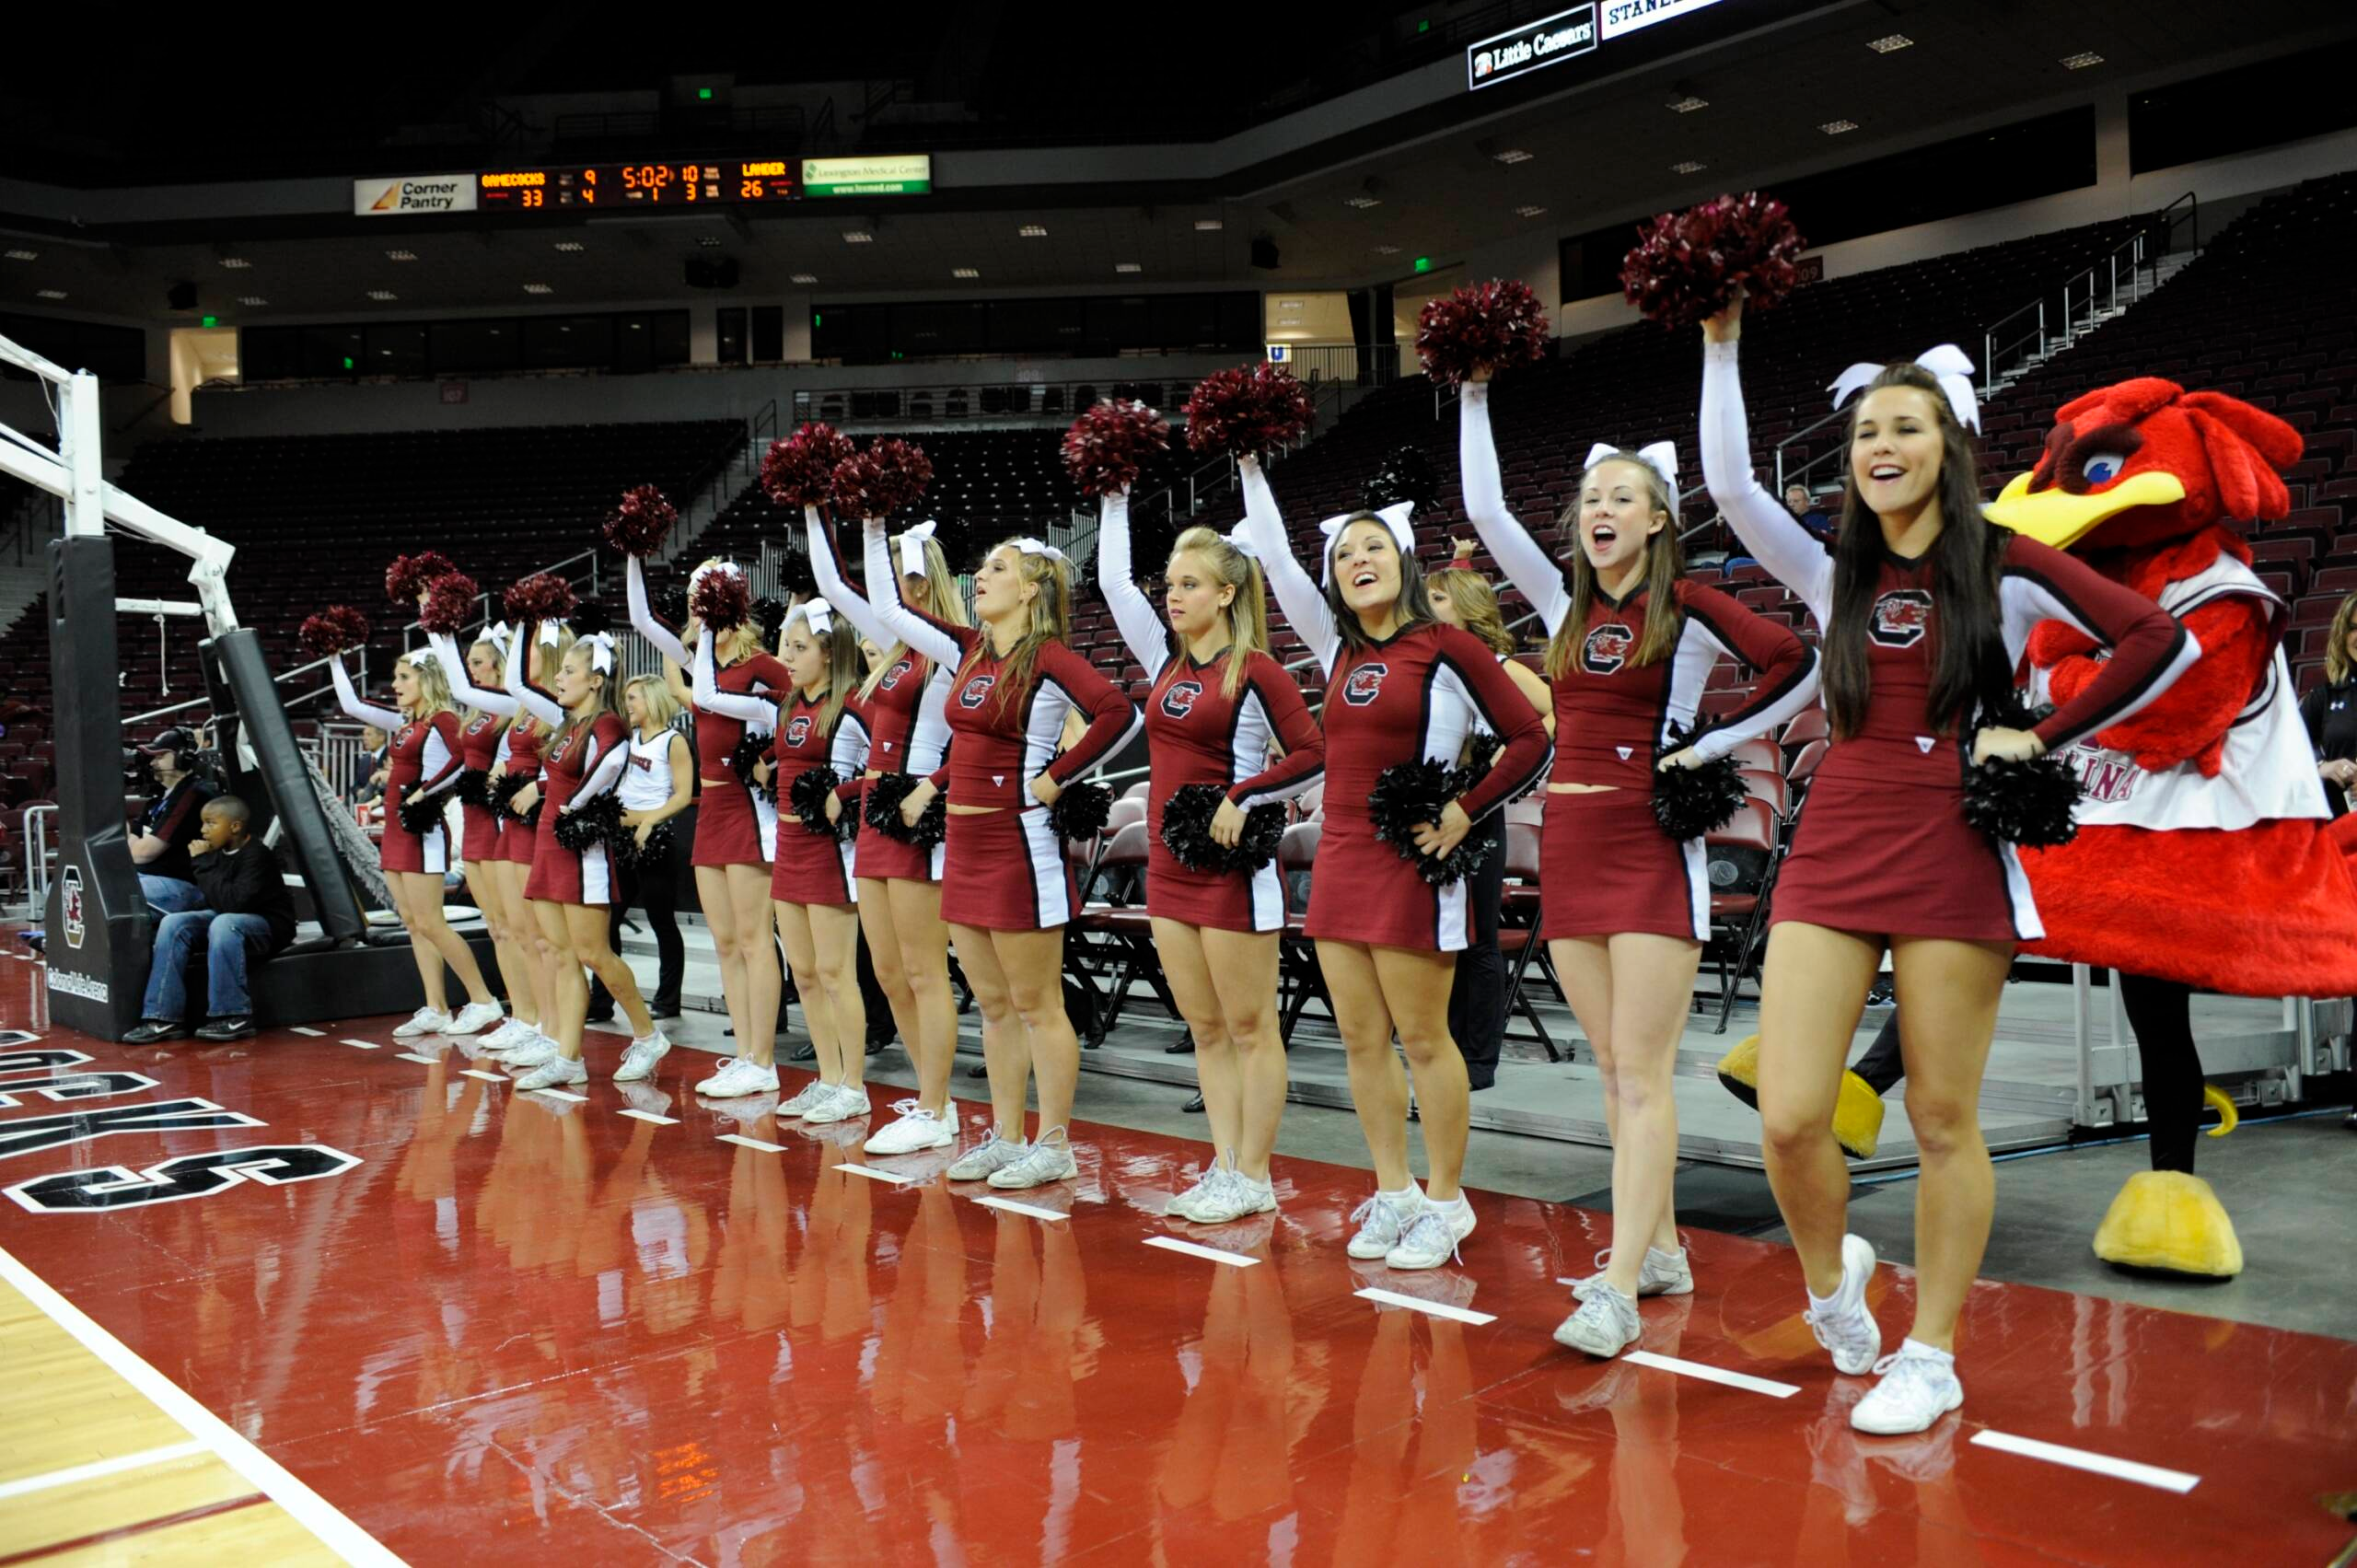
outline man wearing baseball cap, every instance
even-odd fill
[[[208,782],[191,772],[200,742],[195,733],[184,727],[172,727],[135,749],[147,759],[148,770],[157,787],[157,796],[131,822],[130,851],[140,876],[144,896],[160,914],[203,907],[203,899],[195,883],[187,844],[194,839],[203,807],[217,793]]]

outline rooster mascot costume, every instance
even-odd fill
[[[2233,1126],[2232,1102],[2204,1086],[2189,1021],[2192,989],[2262,997],[2357,994],[2357,887],[2328,826],[2328,811],[2282,648],[2287,607],[2250,569],[2250,551],[2228,521],[2282,517],[2290,501],[2279,471],[2300,459],[2304,438],[2287,423],[2233,397],[2141,377],[2085,394],[2060,409],[2037,470],[2014,481],[1988,510],[1991,520],[2081,557],[2175,614],[2200,641],[2200,662],[2153,704],[2083,743],[2071,757],[2086,789],[2071,844],[2022,855],[2048,935],[2030,953],[2117,970],[2142,1058],[2154,1169],[2133,1176],[2115,1199],[2096,1237],[2096,1253],[2110,1262],[2214,1278],[2238,1273],[2243,1259],[2232,1225],[2211,1188],[2193,1174],[2196,1132],[2205,1097],[2223,1113],[2217,1136]],[[2026,651],[2034,698],[2066,702],[2095,678],[2101,655],[2077,632],[2051,621],[2035,630]]]

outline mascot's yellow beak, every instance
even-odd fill
[[[2066,549],[2107,518],[2134,507],[2172,504],[2186,498],[2183,484],[2175,474],[2158,469],[2142,471],[2108,489],[2096,494],[2073,494],[2055,487],[2034,494],[2029,490],[2030,473],[2019,474],[1983,512],[1989,520],[2057,549]]]

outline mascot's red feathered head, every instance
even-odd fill
[[[2287,423],[2236,398],[2212,391],[2187,392],[2174,381],[2139,377],[2084,395],[2060,409],[2037,470],[2015,479],[1986,510],[1991,520],[2057,548],[2129,549],[2185,538],[2230,518],[2252,520],[2280,518],[2289,510],[2289,495],[2278,471],[2300,460],[2305,438]]]

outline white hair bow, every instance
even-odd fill
[[[1027,555],[1044,555],[1061,563],[1066,560],[1065,553],[1051,544],[1036,538],[1025,537],[1011,541],[1020,553]]]
[[[514,630],[506,621],[503,620],[487,627],[482,635],[482,640],[490,642],[497,652],[504,656],[511,645]]]
[[[689,581],[689,592],[692,592],[707,574],[715,570],[743,575],[743,568],[738,563],[726,560],[716,560],[704,563],[691,571]]]
[[[899,554],[900,572],[905,576],[923,576],[927,575],[927,563],[924,545],[935,537],[938,525],[936,520],[928,519],[911,528],[900,536],[899,542]]]
[[[1955,344],[1946,343],[1920,354],[1913,363],[1934,376],[1960,425],[1979,433],[1980,426],[1980,412],[1972,380],[1976,366],[1967,354]],[[1828,388],[1833,394],[1833,407],[1840,408],[1852,393],[1870,384],[1886,367],[1878,364],[1860,363],[1852,365]]]
[[[1658,441],[1638,449],[1635,456],[1660,477],[1669,496],[1674,499],[1679,494],[1677,474],[1676,450],[1673,442]],[[1584,470],[1594,469],[1600,462],[1620,456],[1620,449],[1609,443],[1598,442],[1592,447],[1583,465]]]
[[[419,649],[411,651],[405,655],[407,661],[414,668],[422,669],[435,662],[435,656],[428,649]]]
[[[822,638],[830,634],[834,621],[834,613],[831,607],[824,598],[815,597],[799,603],[789,615],[787,624],[797,619],[806,620],[815,633]]]
[[[1334,556],[1340,537],[1346,525],[1355,519],[1371,516],[1385,524],[1391,534],[1402,557],[1413,559],[1415,552],[1415,540],[1411,520],[1414,504],[1411,501],[1402,501],[1370,512],[1361,508],[1326,518],[1319,526],[1325,540],[1323,553],[1324,567],[1321,576],[1321,586],[1330,584]]]
[[[539,623],[537,641],[542,645],[552,646],[559,641],[563,626],[563,622],[554,619],[546,619]]]
[[[614,637],[610,633],[598,633],[581,640],[591,648],[590,657],[593,669],[599,673],[611,673],[614,663],[616,645]]]
[[[1258,550],[1246,526],[1241,525],[1222,536],[1225,543],[1239,554],[1257,562],[1259,558]]]

